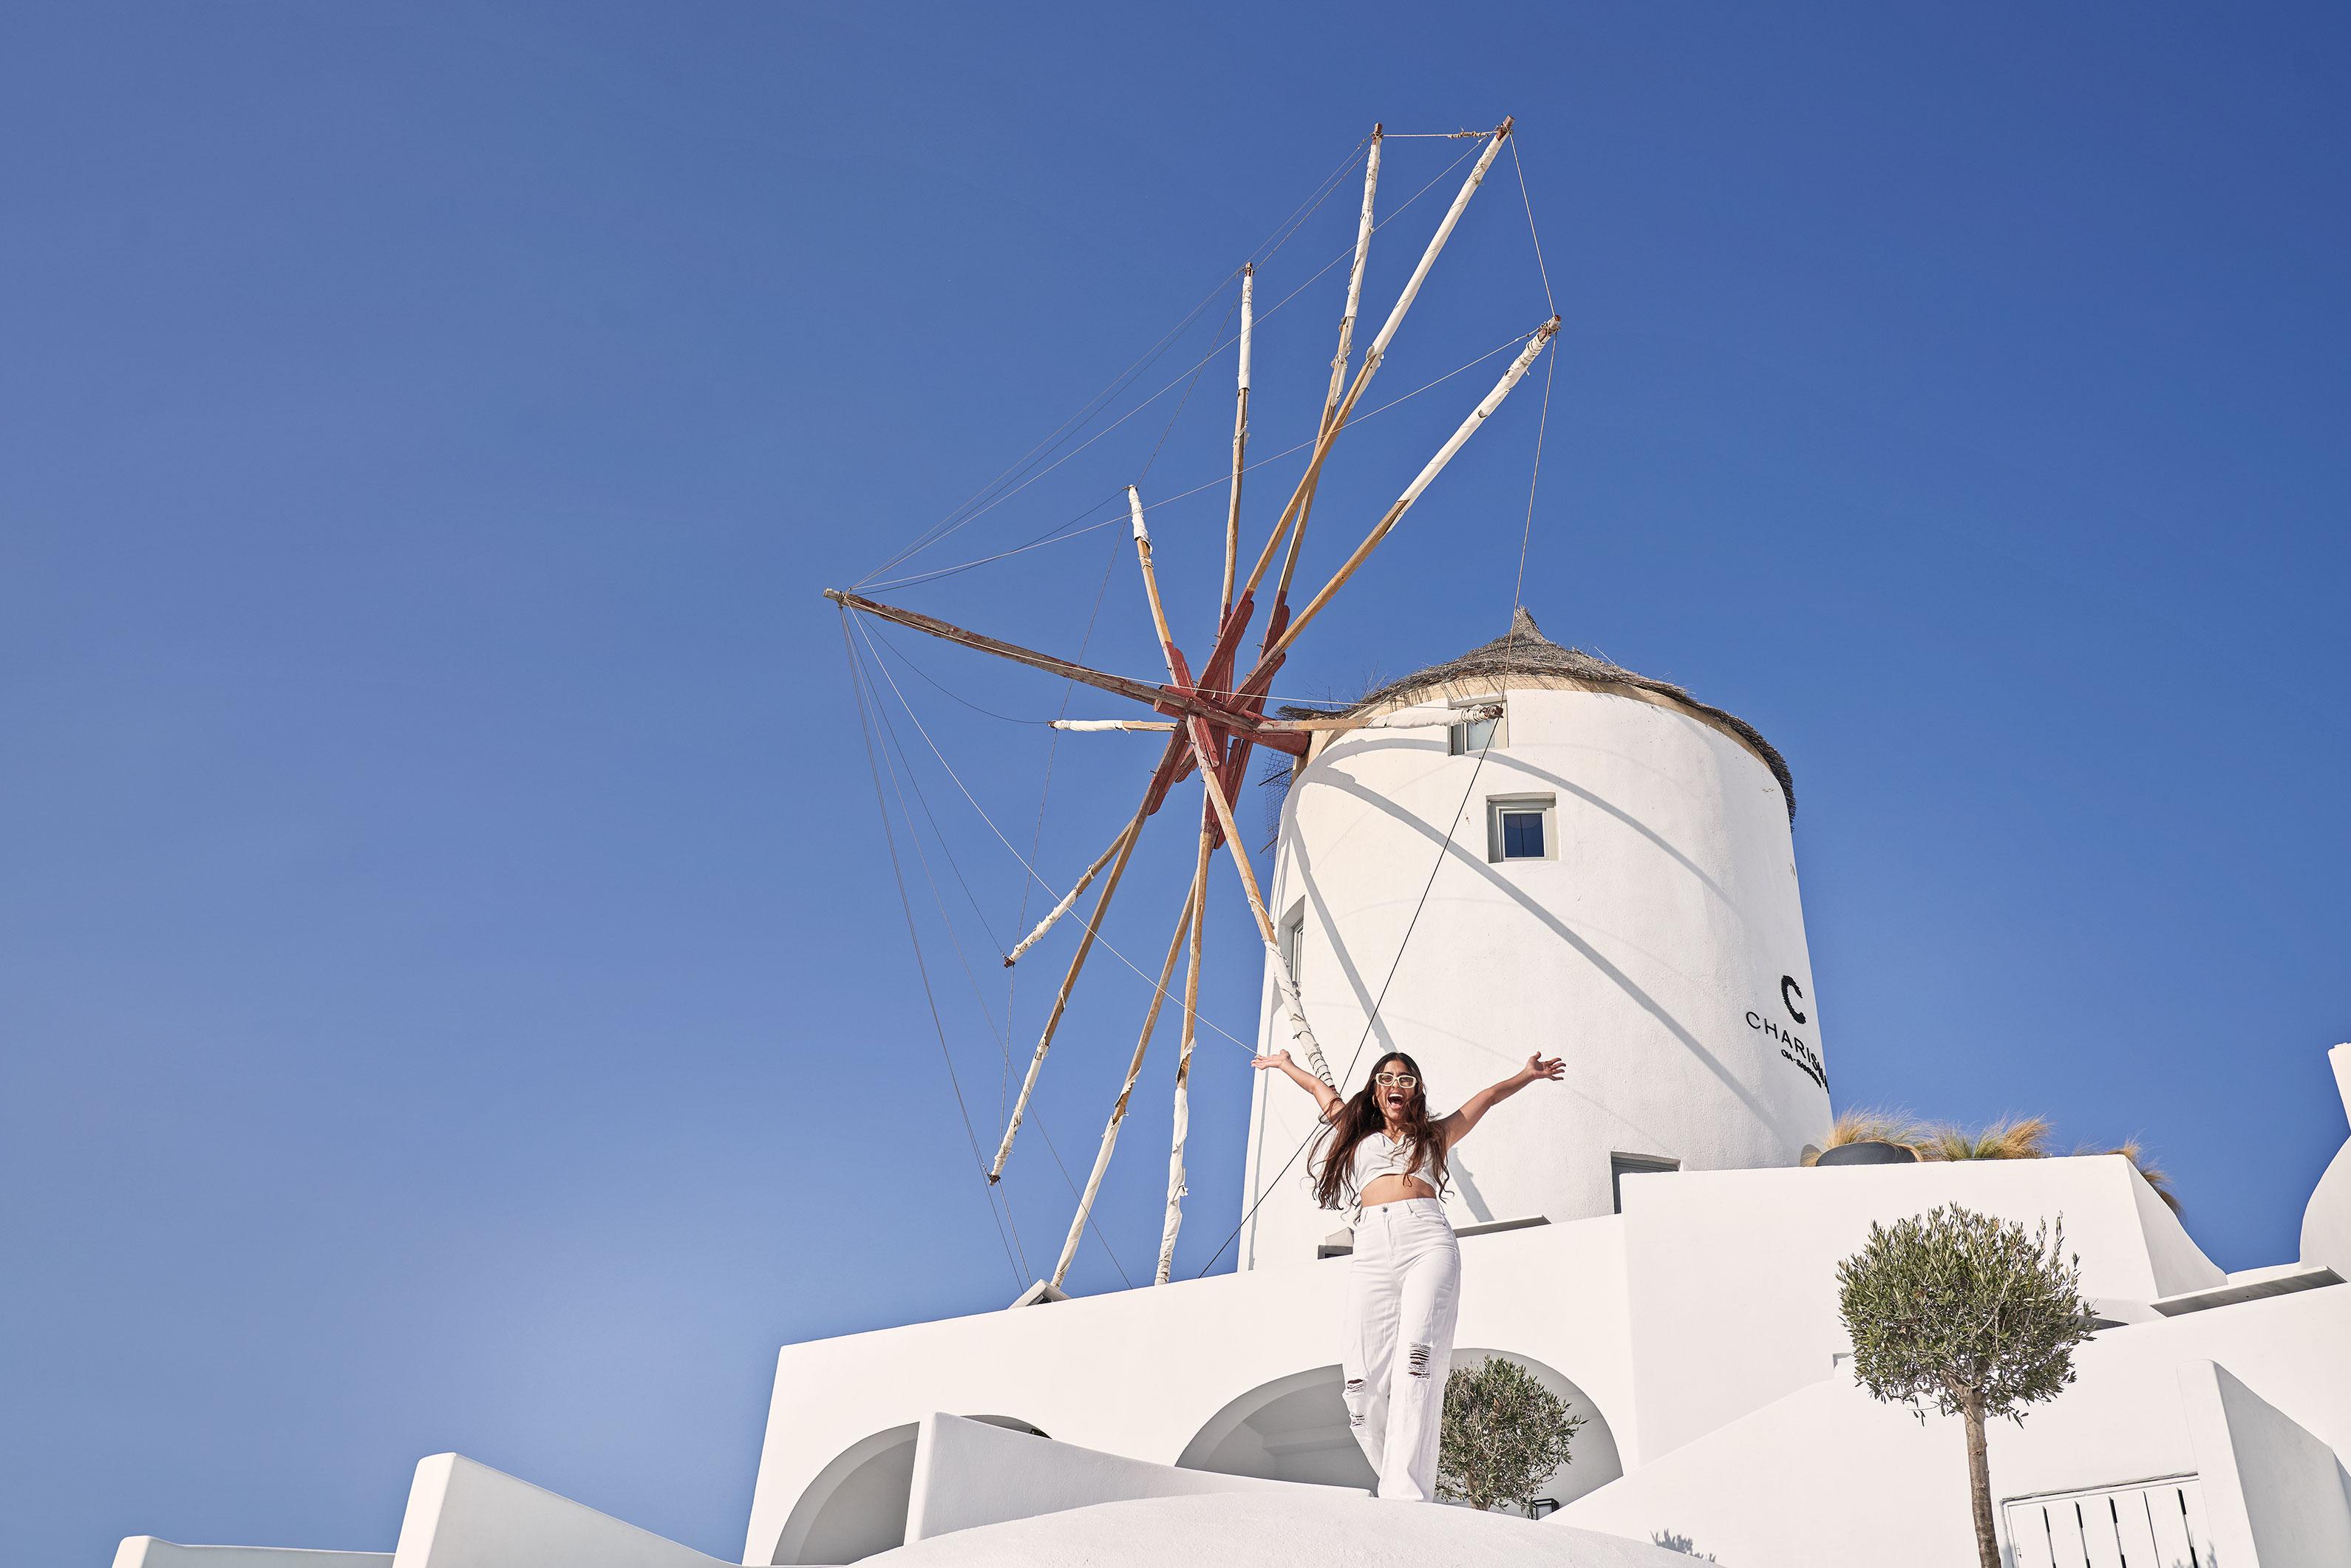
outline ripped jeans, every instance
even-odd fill
[[[1353,1435],[1377,1475],[1379,1498],[1434,1501],[1443,1405],[1456,1329],[1460,1270],[1458,1242],[1438,1199],[1414,1198],[1364,1208],[1355,1228],[1348,1288],[1343,1394]]]

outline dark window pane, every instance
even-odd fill
[[[1540,810],[1520,811],[1505,811],[1501,814],[1504,859],[1541,858],[1545,852],[1543,834],[1543,815]]]

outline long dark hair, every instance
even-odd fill
[[[1447,1185],[1447,1153],[1442,1136],[1427,1112],[1426,1079],[1410,1055],[1392,1051],[1376,1062],[1363,1086],[1332,1113],[1309,1166],[1317,1201],[1325,1209],[1345,1208],[1354,1198],[1353,1169],[1356,1148],[1367,1136],[1384,1128],[1386,1119],[1378,1101],[1378,1074],[1394,1065],[1416,1080],[1403,1115],[1404,1132],[1411,1151],[1405,1175],[1421,1177],[1442,1193]]]

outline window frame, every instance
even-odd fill
[[[1489,695],[1452,700],[1446,706],[1454,710],[1472,709],[1486,706],[1499,706],[1501,710],[1492,721],[1461,720],[1447,725],[1447,756],[1475,758],[1479,749],[1468,744],[1469,732],[1480,722],[1489,722],[1494,726],[1492,737],[1485,749],[1489,752],[1505,749],[1509,743],[1509,707],[1501,693]]]
[[[1302,960],[1303,940],[1307,911],[1305,899],[1301,898],[1294,903],[1277,925],[1277,949],[1293,984],[1302,984],[1300,973]]]
[[[1487,798],[1488,862],[1497,864],[1558,860],[1560,854],[1556,795],[1521,793],[1492,796]],[[1539,855],[1506,855],[1502,819],[1506,814],[1541,812],[1544,851]]]

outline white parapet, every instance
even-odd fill
[[[725,1568],[721,1561],[452,1452],[418,1462],[392,1568]]]
[[[112,1568],[392,1568],[392,1553],[222,1545],[185,1545],[149,1535],[126,1537],[118,1547]]]
[[[1364,1496],[1362,1489],[1334,1489],[1156,1464],[1068,1444],[986,1422],[935,1412],[920,1424],[905,1531],[909,1542],[958,1531],[1113,1501],[1243,1491],[1318,1495],[1338,1490]]]

